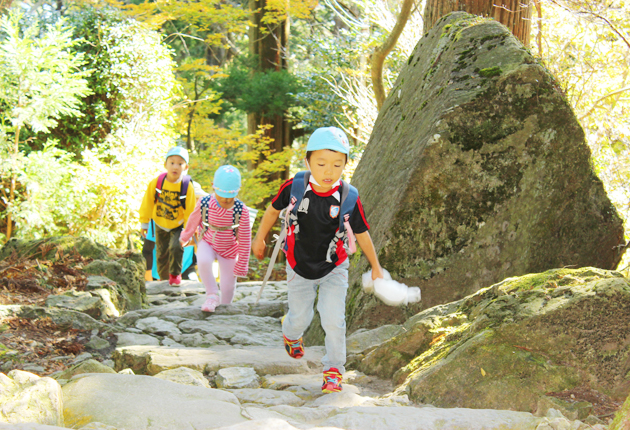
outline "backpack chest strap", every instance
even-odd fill
[[[208,229],[214,231],[219,232],[223,231],[232,230],[240,226],[237,224],[229,226],[217,226],[210,224],[208,224]]]

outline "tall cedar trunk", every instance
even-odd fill
[[[251,15],[251,22],[249,30],[249,52],[258,59],[258,70],[253,73],[278,70],[287,69],[286,54],[289,31],[289,21],[285,20],[272,26],[260,23],[265,13],[266,0],[249,0]],[[248,118],[248,134],[254,134],[262,124],[273,126],[265,131],[266,137],[271,137],[270,150],[279,151],[292,144],[291,132],[292,126],[284,115],[264,116],[259,113],[249,113]],[[266,255],[270,257],[273,250],[273,232],[271,230],[265,239],[266,243],[272,245],[267,247]],[[288,179],[289,172],[287,168],[284,172],[277,173],[269,176],[269,179]],[[281,252],[277,261],[283,261]],[[261,158],[258,163],[265,161]],[[253,168],[254,164],[248,167]]]
[[[455,11],[464,11],[470,14],[493,18],[504,25],[527,47],[529,47],[530,37],[530,31],[532,15],[532,4],[531,0],[427,0],[424,14],[425,32],[429,30],[443,16]]]
[[[287,69],[286,53],[289,31],[289,21],[286,20],[272,26],[260,24],[265,12],[266,0],[250,0],[249,5],[252,12],[249,33],[249,49],[251,54],[257,57],[260,71],[266,71]],[[260,125],[269,125],[273,126],[266,131],[266,136],[272,138],[271,149],[279,151],[292,144],[291,133],[291,125],[284,115],[276,115],[271,117],[251,112],[248,116],[248,134],[254,134]],[[288,170],[269,179],[283,178],[287,179],[289,174]]]

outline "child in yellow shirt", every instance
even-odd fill
[[[195,193],[190,178],[187,174],[189,158],[187,150],[181,147],[174,147],[167,152],[164,166],[167,172],[155,178],[149,183],[140,208],[140,219],[143,238],[146,237],[150,220],[154,220],[156,227],[155,235],[158,272],[160,279],[169,279],[169,286],[181,286],[181,277],[183,249],[179,241],[180,234],[195,206]]]

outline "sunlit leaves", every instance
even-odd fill
[[[159,0],[154,2],[145,1],[136,5],[130,4],[125,8],[130,15],[137,19],[157,26],[161,26],[170,21],[180,21],[186,24],[184,31],[210,32],[206,40],[210,44],[222,44],[221,32],[246,33],[249,19],[248,10],[230,2],[219,0],[200,0],[196,1],[176,0],[169,1]],[[222,30],[218,34],[212,34],[218,27]]]
[[[267,0],[263,17],[260,22],[265,25],[275,25],[287,19],[288,15],[294,19],[300,19],[309,18],[313,9],[317,6],[318,2],[317,0]]]
[[[92,72],[81,69],[85,62],[82,55],[72,51],[72,47],[77,43],[72,40],[72,30],[64,25],[64,21],[59,21],[56,26],[46,29],[40,37],[40,29],[36,24],[22,29],[20,23],[21,16],[15,13],[1,18],[0,69],[0,102],[9,108],[3,112],[6,119],[16,128],[27,125],[35,131],[46,131],[57,124],[57,120],[64,115],[78,116],[82,114],[78,109],[81,97],[90,93],[86,78]]]
[[[174,107],[178,115],[178,130],[180,134],[188,138],[188,146],[192,149],[197,149],[200,144],[204,148],[206,140],[206,127],[211,127],[213,123],[208,121],[208,116],[218,114],[221,109],[221,103],[218,95],[211,87],[212,80],[227,76],[221,72],[221,67],[207,65],[203,59],[186,61],[177,68],[182,98]]]
[[[587,141],[592,151],[595,171],[603,181],[609,196],[625,220],[626,236],[630,230],[630,38],[630,2],[623,0],[601,1],[549,0],[543,3],[543,52],[545,64],[559,80],[584,129]]]
[[[211,189],[213,175],[217,168],[224,164],[231,164],[238,167],[242,175],[242,186],[238,197],[249,206],[258,205],[275,193],[281,184],[282,179],[268,180],[271,175],[284,171],[289,167],[294,156],[292,148],[286,148],[280,152],[275,152],[269,149],[270,139],[265,136],[265,127],[261,128],[253,135],[243,135],[235,130],[214,127],[208,130],[211,135],[209,146],[191,160],[191,175],[207,190]],[[249,170],[247,166],[264,158],[253,170]]]
[[[21,14],[11,11],[8,15],[0,18],[0,87],[1,129],[0,144],[4,162],[0,166],[0,182],[9,183],[8,192],[2,186],[3,207],[7,222],[6,238],[11,238],[14,217],[17,213],[19,202],[26,200],[17,195],[17,179],[24,165],[24,158],[20,150],[21,129],[28,127],[35,132],[45,132],[56,125],[59,119],[64,116],[78,116],[83,114],[79,111],[80,98],[91,93],[85,78],[90,75],[91,70],[81,70],[84,63],[83,56],[71,50],[76,42],[72,40],[71,31],[62,21],[41,31],[37,23],[26,26],[21,25]],[[7,141],[10,134],[12,142]]]

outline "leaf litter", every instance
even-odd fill
[[[25,370],[44,376],[63,370],[73,365],[72,361],[84,351],[84,345],[90,338],[91,332],[55,324],[50,317],[41,317],[33,319],[11,316],[0,318],[0,370],[4,373],[14,369]],[[45,307],[47,297],[52,294],[57,295],[71,290],[84,292],[87,285],[87,276],[81,269],[92,260],[83,257],[77,253],[56,252],[53,259],[40,258],[48,253],[49,249],[42,249],[43,245],[36,254],[25,257],[18,257],[15,253],[9,257],[0,261],[0,305],[25,305]]]

